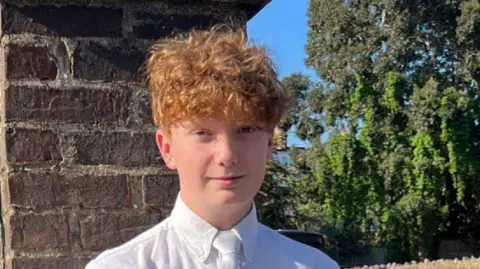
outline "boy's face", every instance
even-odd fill
[[[252,199],[260,189],[265,173],[265,166],[272,154],[272,132],[263,131],[251,126],[240,126],[229,122],[203,119],[195,122],[186,121],[172,127],[170,135],[166,136],[159,130],[156,135],[157,143],[166,164],[171,169],[177,170],[179,174],[182,199],[188,199],[190,203],[207,208],[219,208],[233,206],[241,206],[250,205]]]

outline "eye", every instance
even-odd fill
[[[239,128],[238,132],[241,133],[252,133],[256,131],[258,129],[250,126],[246,126],[244,127]]]
[[[197,136],[208,136],[210,133],[204,130],[196,130],[198,131],[194,131],[193,134]]]

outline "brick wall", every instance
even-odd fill
[[[2,257],[0,268],[83,268],[86,262],[105,249],[122,243],[162,220],[169,212],[178,190],[177,176],[164,167],[155,146],[148,92],[138,71],[152,42],[175,31],[206,27],[219,22],[231,22],[242,25],[266,4],[269,0],[187,1],[132,1],[2,0],[0,4],[0,167],[2,215],[0,248]]]

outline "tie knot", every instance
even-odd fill
[[[235,253],[239,251],[240,247],[240,241],[239,239],[235,233],[231,231],[219,231],[214,239],[213,243],[213,247],[214,247],[222,254]]]

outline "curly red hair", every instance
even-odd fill
[[[274,127],[281,119],[285,111],[288,102],[287,93],[278,78],[272,61],[268,56],[265,48],[252,45],[250,47],[244,30],[221,26],[215,26],[209,31],[193,31],[181,37],[163,39],[158,41],[152,48],[146,63],[146,69],[151,92],[154,123],[161,128],[169,132],[172,126],[179,122],[186,120],[193,121],[203,118],[212,118],[232,121],[239,124],[247,124],[273,131]]]

